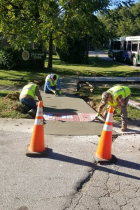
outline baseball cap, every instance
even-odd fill
[[[106,104],[108,99],[110,95],[110,93],[106,91],[104,92],[103,92],[102,97],[102,101],[105,105]]]

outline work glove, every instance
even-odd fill
[[[55,94],[56,94],[56,91],[54,90],[51,91]]]
[[[55,96],[58,96],[57,92],[55,90],[51,91],[53,92]]]
[[[98,118],[100,114],[101,113],[97,113],[95,117],[96,118]]]
[[[61,89],[59,92],[60,96],[62,93]]]

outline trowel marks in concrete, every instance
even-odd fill
[[[45,112],[43,115],[43,116],[45,120],[49,120],[64,121],[91,121],[96,116],[96,112],[95,114],[91,113],[53,113]]]

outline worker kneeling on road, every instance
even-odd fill
[[[111,106],[115,109],[121,108],[121,118],[122,124],[121,131],[126,131],[127,129],[127,106],[129,99],[131,95],[131,90],[126,86],[114,86],[102,94],[102,99],[98,108],[98,112],[100,113],[105,105],[108,104],[108,109]]]
[[[56,94],[56,84],[58,86],[59,90],[59,94],[62,94],[61,87],[60,79],[58,75],[54,74],[50,74],[46,77],[45,81],[44,90],[45,93],[51,93],[51,92],[55,94]]]
[[[26,105],[29,109],[28,114],[29,114],[33,117],[31,118],[35,118],[37,109],[37,107],[35,99],[36,95],[38,98],[38,100],[42,101],[42,99],[39,89],[38,85],[37,85],[32,82],[28,82],[30,83],[23,87],[23,88],[20,94],[20,98],[19,96],[20,102],[24,105]]]

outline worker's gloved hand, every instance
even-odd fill
[[[60,96],[62,93],[61,89],[59,92]]]
[[[54,90],[51,91],[55,94],[56,94],[56,91]]]
[[[101,113],[97,113],[95,117],[96,118],[98,118],[100,114]]]

